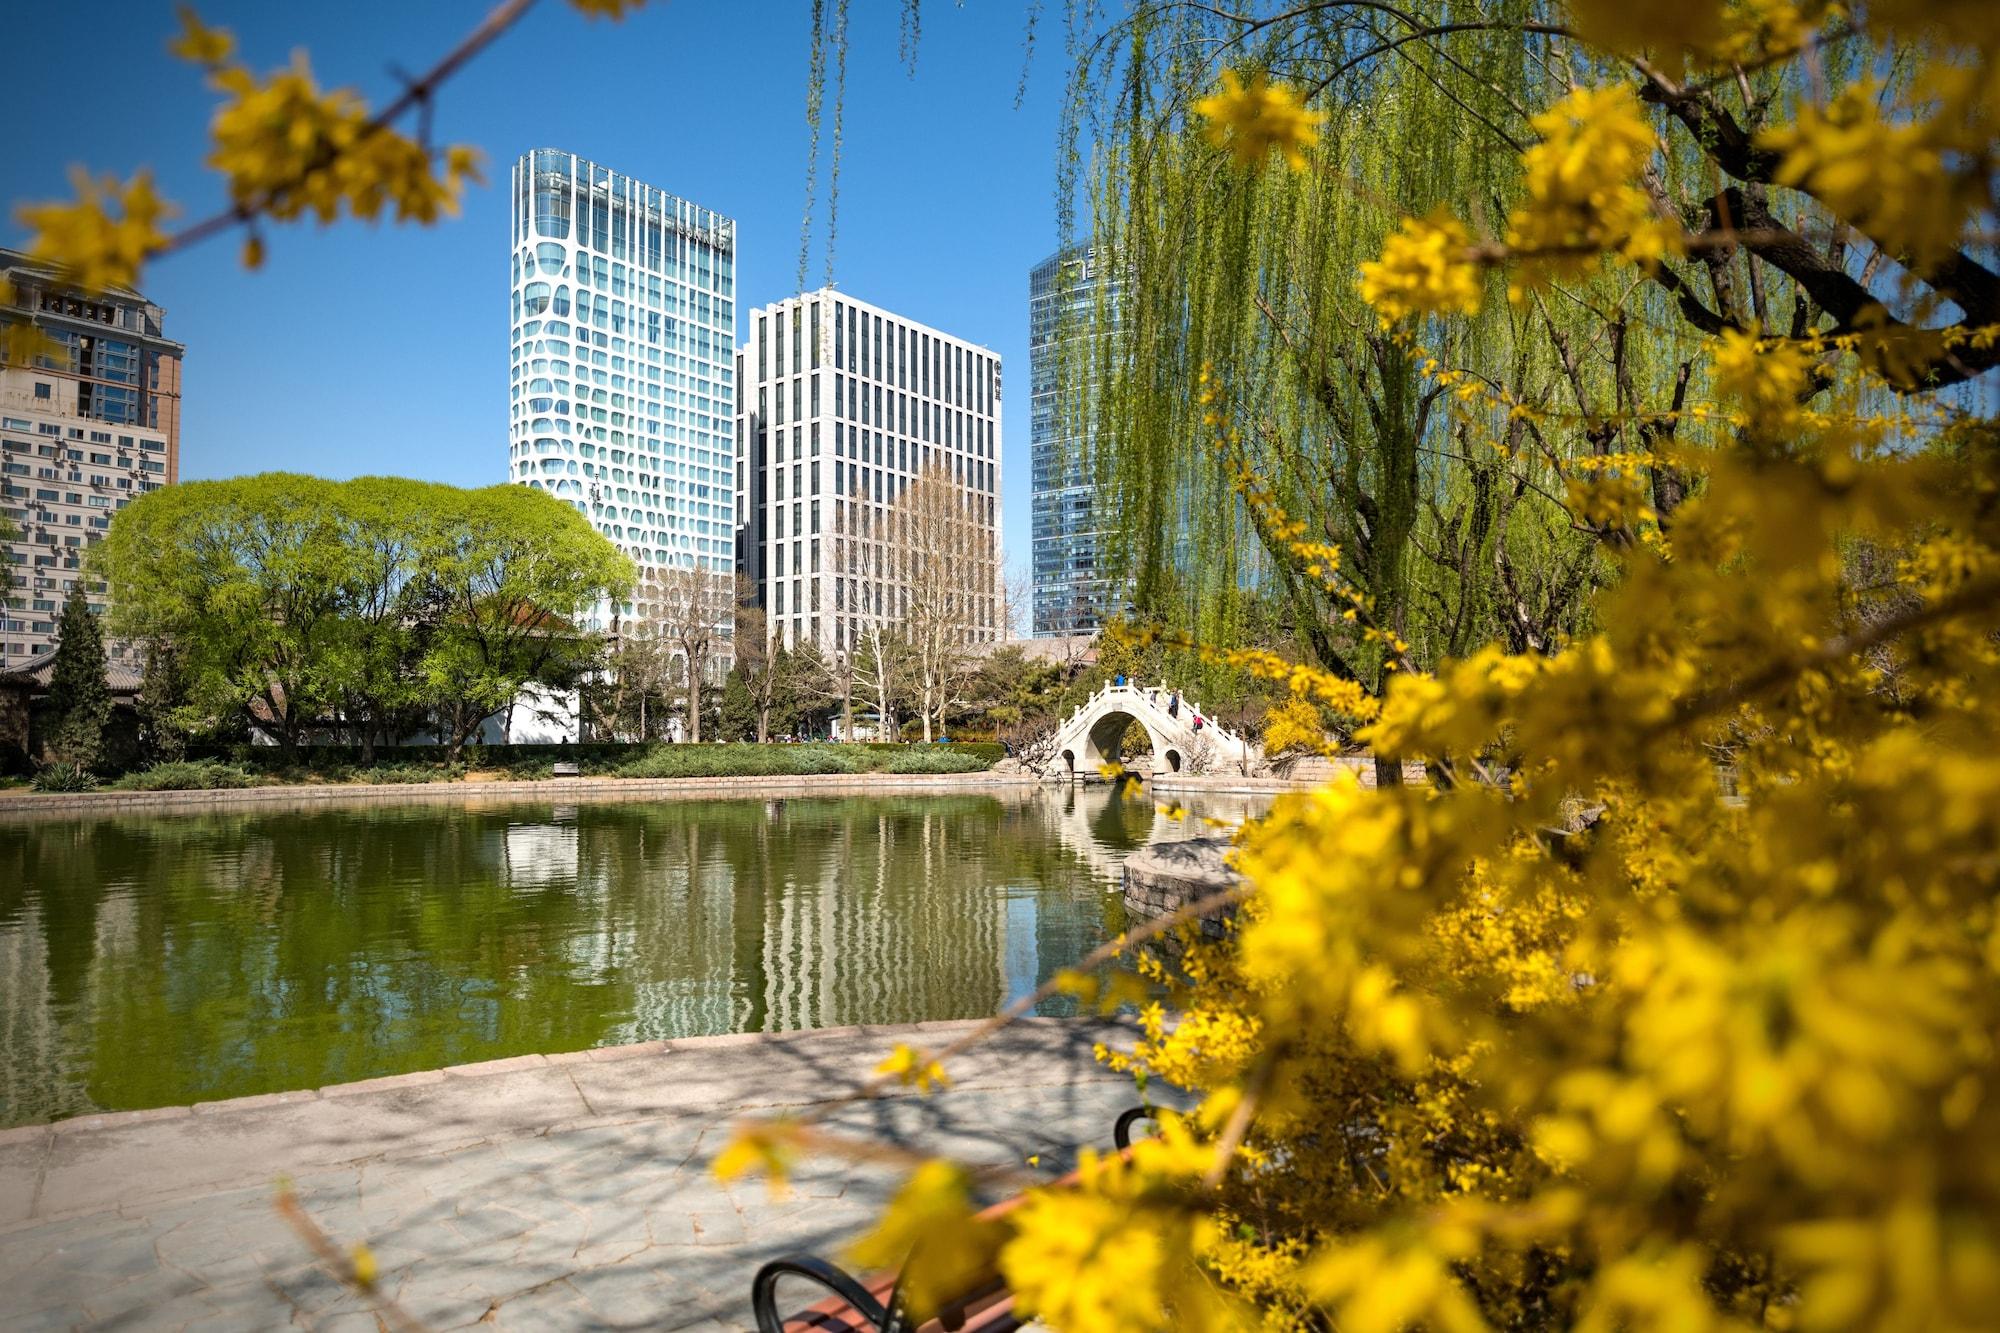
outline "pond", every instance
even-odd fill
[[[1097,788],[891,797],[674,800],[617,798],[576,804],[428,801],[0,821],[0,1126],[302,1088],[497,1058],[692,1035],[986,1016],[1026,993],[1124,927],[1116,870],[1126,852],[1150,840],[1212,833],[1197,816],[1170,820],[1148,800]],[[1211,802],[1202,813],[1241,819],[1243,802]],[[1041,1011],[1068,1012],[1060,996]]]

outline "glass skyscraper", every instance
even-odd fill
[[[512,171],[511,319],[509,444],[511,481],[541,488],[575,506],[642,569],[734,567],[735,227],[732,220],[566,152],[538,149],[520,157]],[[612,617],[645,612],[629,604],[601,607],[591,629],[610,629]]]
[[[1079,339],[1089,335],[1101,279],[1095,255],[1087,246],[1060,251],[1035,267],[1030,274],[1030,405],[1032,553],[1032,633],[1036,638],[1094,633],[1116,606],[1118,588],[1105,566],[1105,525],[1100,521],[1091,438],[1092,414],[1088,393],[1090,358],[1080,354]]]

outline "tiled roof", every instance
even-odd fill
[[[49,687],[57,649],[51,648],[35,655],[0,673],[0,682],[17,684],[25,682],[38,689],[45,689]],[[114,659],[107,664],[107,678],[110,691],[114,694],[137,694],[141,688],[142,678],[139,672]]]

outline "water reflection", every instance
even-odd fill
[[[1098,790],[904,798],[373,806],[0,823],[0,1124],[304,1087],[509,1055],[685,1035],[978,1016],[995,1011],[1123,927],[1114,876],[1125,852],[1152,839],[1211,833],[1199,818],[1168,820],[1148,802]],[[1208,809],[1236,819],[1241,804]]]

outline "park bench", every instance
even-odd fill
[[[898,1269],[857,1278],[816,1255],[791,1255],[765,1263],[753,1279],[752,1302],[759,1333],[916,1333],[938,1329],[948,1333],[1008,1333],[1023,1326],[1013,1309],[1012,1295],[998,1271],[984,1273],[921,1325],[909,1313],[903,1302]],[[778,1282],[787,1277],[800,1278],[832,1292],[831,1296],[792,1314],[780,1314]],[[1113,1141],[1121,1154],[1129,1153],[1133,1125],[1156,1117],[1150,1108],[1136,1106],[1121,1113],[1114,1124]],[[978,1215],[980,1221],[998,1220],[1023,1202],[1021,1195],[994,1204]],[[1077,1182],[1074,1172],[1055,1183],[1057,1188]]]
[[[558,778],[567,777],[580,777],[580,765],[575,762],[556,762],[553,766],[553,776]]]

